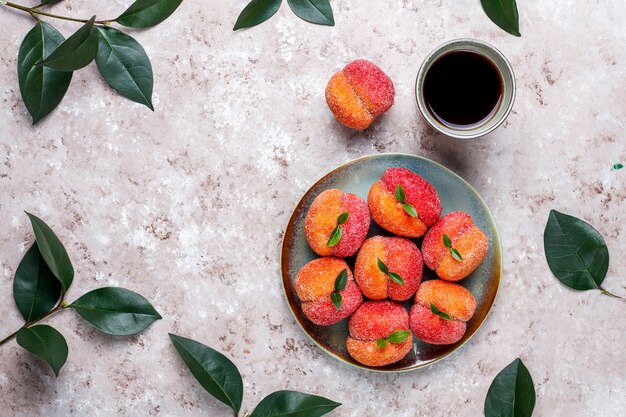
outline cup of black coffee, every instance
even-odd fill
[[[508,61],[496,48],[484,42],[470,39],[458,39],[443,44],[429,54],[419,71],[416,84],[416,96],[420,112],[426,121],[435,129],[446,135],[461,139],[471,139],[485,135],[493,131],[503,122],[510,112],[515,98],[515,79],[513,71]]]

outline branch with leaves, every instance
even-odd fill
[[[95,15],[89,19],[83,19],[59,15],[42,10],[63,0],[43,0],[39,6],[29,7],[4,0],[0,0],[0,4],[18,11],[27,13],[36,20],[36,24],[24,39],[20,47],[18,57],[18,75],[20,91],[23,101],[35,124],[52,112],[62,100],[70,84],[73,72],[86,66],[95,60],[98,68],[106,82],[121,95],[135,102],[145,105],[152,110],[153,75],[151,63],[143,47],[131,36],[110,26],[112,22],[127,27],[140,29],[154,26],[164,21],[178,8],[183,0],[137,0],[117,18],[97,20]],[[73,35],[66,39],[50,24],[39,19],[43,17],[64,20],[83,24]]]
[[[241,375],[235,364],[222,354],[211,348],[196,341],[170,333],[170,338],[178,353],[192,374],[205,390],[216,399],[231,408],[237,417],[240,413],[243,397],[243,383]],[[330,412],[341,405],[341,404],[322,397],[294,391],[277,391],[270,394],[261,401],[250,414],[244,412],[244,417],[266,417],[293,416],[320,417]]]
[[[63,310],[72,309],[97,329],[104,333],[116,336],[127,336],[141,332],[161,317],[148,300],[134,292],[123,288],[111,287],[100,288],[87,293],[71,303],[65,303],[65,297],[74,279],[74,268],[64,247],[56,235],[46,223],[36,216],[28,213],[35,236],[35,242],[26,253],[15,272],[13,287],[13,293],[16,304],[25,321],[21,328],[0,340],[0,346],[15,338],[20,346],[44,360],[57,376],[68,358],[68,346],[62,334],[51,326],[36,324]]]

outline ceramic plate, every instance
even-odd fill
[[[335,358],[361,368],[382,371],[403,371],[416,369],[432,364],[460,348],[476,332],[487,316],[497,293],[501,272],[501,247],[496,225],[488,208],[477,192],[458,175],[439,164],[422,157],[404,154],[381,154],[360,158],[337,168],[316,182],[305,194],[294,210],[284,234],[281,257],[281,270],[284,289],[289,306],[301,328],[320,348]],[[336,187],[346,192],[357,194],[367,201],[368,192],[372,184],[379,180],[385,170],[393,167],[405,167],[417,173],[431,183],[438,191],[443,208],[442,215],[454,211],[464,211],[470,214],[476,224],[489,238],[490,246],[485,260],[470,276],[459,282],[473,294],[477,301],[477,308],[474,316],[467,324],[467,331],[460,341],[451,345],[429,345],[414,337],[413,349],[403,360],[388,366],[376,368],[365,366],[353,360],[347,352],[348,319],[331,326],[318,326],[309,321],[303,314],[293,284],[299,269],[308,262],[318,257],[310,248],[305,237],[304,226],[306,214],[315,197],[325,190]],[[391,235],[372,221],[368,237],[376,235]],[[423,281],[437,277],[433,271],[424,266]],[[353,270],[355,257],[345,259]],[[412,299],[404,303],[407,308],[411,307]],[[421,247],[421,238],[413,240]]]

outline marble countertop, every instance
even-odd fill
[[[45,365],[12,342],[0,348],[0,416],[231,416],[229,410],[206,394],[181,363],[166,333],[188,336],[220,350],[240,367],[245,382],[244,410],[251,410],[267,393],[283,388],[320,394],[343,403],[331,416],[474,417],[482,415],[485,394],[495,374],[518,356],[522,358],[534,378],[537,394],[536,417],[615,417],[626,409],[625,303],[593,292],[573,292],[562,286],[551,274],[544,259],[542,235],[550,208],[589,220],[605,237],[612,257],[605,286],[613,292],[624,295],[626,170],[610,171],[613,163],[626,161],[626,10],[621,1],[588,2],[561,0],[519,2],[522,38],[510,36],[488,21],[477,0],[435,1],[332,1],[336,22],[333,28],[315,26],[296,19],[285,2],[275,17],[259,27],[235,33],[230,30],[246,1],[185,1],[172,17],[155,29],[133,32],[151,57],[155,75],[154,113],[116,95],[105,85],[93,64],[75,74],[66,98],[52,115],[33,128],[19,94],[15,63],[19,45],[32,24],[29,17],[0,7],[3,35],[0,39],[0,218],[0,337],[20,327],[21,319],[12,299],[13,273],[33,237],[24,209],[38,214],[49,223],[65,243],[77,273],[68,300],[100,286],[119,285],[144,294],[165,317],[144,333],[127,339],[101,335],[70,311],[49,319],[68,341],[70,356],[58,379]],[[414,153],[438,161],[466,178],[484,197],[500,228],[504,257],[501,288],[490,316],[469,343],[448,358],[422,371],[397,374],[369,373],[341,363],[321,352],[297,326],[283,298],[279,273],[279,250],[282,232],[297,201],[314,181],[332,168],[360,156],[386,152]],[[424,57],[441,42],[468,36],[492,43],[508,57],[517,76],[517,100],[505,125],[481,140],[466,142],[445,138],[428,127],[418,114],[414,96],[415,75]],[[396,83],[396,104],[367,131],[356,133],[337,124],[324,101],[324,86],[335,71],[355,58],[368,58],[383,68]],[[124,9],[131,1],[66,0],[55,8],[75,16],[112,15]],[[67,36],[77,26],[63,23],[56,26]]]

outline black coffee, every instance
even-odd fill
[[[468,129],[480,124],[492,117],[497,110],[502,97],[503,87],[503,81],[495,65],[488,59],[476,53],[468,51],[454,51],[441,56],[431,65],[426,74],[423,87],[424,98],[429,111],[439,122],[451,128],[460,129]]]

